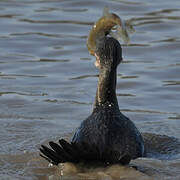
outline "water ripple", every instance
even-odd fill
[[[84,79],[92,77],[99,77],[98,73],[97,75],[84,75],[76,77],[71,78],[68,80],[75,80]]]
[[[41,94],[37,93],[27,93],[21,92],[17,92],[13,91],[15,92],[11,91],[8,91],[4,92],[0,92],[0,96],[11,94],[19,95],[28,96],[46,96],[49,94],[45,93],[39,93]]]
[[[0,74],[0,77],[4,78],[5,77],[22,77],[35,78],[43,78],[48,76],[40,75],[34,75],[20,74]]]
[[[145,13],[145,15],[146,15],[153,16],[151,15],[156,16],[161,14],[165,14],[168,13],[168,14],[178,11],[180,11],[179,9],[174,9],[176,8],[172,9],[163,9],[158,11],[148,12],[150,13]]]
[[[144,110],[140,109],[132,109],[134,110],[130,109],[121,109],[121,111],[128,112],[144,113],[157,114],[164,114],[165,115],[166,114],[177,115],[177,113],[167,112],[158,111],[152,110],[146,110],[142,109]]]
[[[66,103],[73,104],[86,105],[92,105],[92,103],[83,102],[72,100],[62,100],[58,99],[60,100],[54,99],[46,99],[43,101],[53,103]]]
[[[76,8],[76,9],[71,8],[73,9],[69,8],[53,8],[43,7],[45,8],[41,8],[33,11],[38,12],[50,12],[55,11],[70,12],[78,12],[76,13],[85,12],[89,10],[85,8],[83,9]]]
[[[38,61],[43,62],[69,62],[71,60],[67,59],[41,59]]]
[[[0,18],[12,18],[20,16],[23,16],[20,14],[6,14],[4,15],[0,15]]]
[[[19,21],[24,22],[32,23],[43,24],[71,24],[86,25],[92,25],[95,23],[93,22],[85,22],[81,21],[69,20],[39,20],[25,19],[19,19]]]
[[[163,86],[169,86],[180,85],[180,81],[174,81],[170,80],[172,81],[163,81],[164,85],[163,83]]]
[[[69,34],[68,35],[66,34],[61,33],[59,34],[56,33],[50,34],[42,32],[24,32],[22,33],[11,33],[10,36],[23,36],[34,35],[48,37],[64,38],[76,38],[80,39],[78,38],[83,38],[83,39],[88,37],[86,36],[81,35]]]
[[[126,93],[116,93],[117,96],[124,96],[135,97],[137,95]]]

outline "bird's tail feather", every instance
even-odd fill
[[[123,155],[123,156],[119,154],[120,153],[116,151],[112,151],[110,148],[104,150],[104,152],[100,152],[99,148],[94,145],[91,145],[91,146],[87,143],[82,142],[79,144],[72,143],[74,142],[69,143],[63,139],[59,139],[59,143],[56,143],[51,141],[50,140],[49,145],[51,148],[46,147],[48,146],[41,145],[40,152],[40,156],[42,157],[51,163],[55,165],[58,165],[59,163],[70,162],[76,163],[86,161],[90,162],[91,161],[101,162],[104,164],[111,164],[116,163],[127,164],[130,162],[131,158],[132,157],[127,154]]]
[[[100,161],[101,157],[100,156],[100,152],[98,148],[94,145],[91,145],[91,146],[86,143],[82,142],[80,144],[72,143],[74,142],[69,143],[65,140],[64,139],[60,139],[58,143],[56,143],[51,141],[50,140],[49,145],[51,148],[46,147],[48,146],[41,145],[40,152],[40,156],[42,157],[51,163],[55,165],[58,165],[59,163],[70,162],[76,163],[86,161],[90,161],[88,160],[95,161]]]
[[[51,141],[50,140],[49,144],[51,148],[51,149],[46,146],[42,145],[41,144],[40,153],[41,151],[40,156],[42,157],[53,164],[56,165],[60,163],[69,162],[75,162],[79,161],[78,155],[78,151],[77,150],[73,145],[74,144],[69,143],[63,139],[60,139],[58,144]]]

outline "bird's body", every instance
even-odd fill
[[[76,132],[72,140],[72,142],[80,146],[85,142],[88,147],[95,147],[96,151],[91,157],[91,153],[87,154],[87,158],[93,159],[97,159],[104,162],[113,163],[118,163],[127,164],[130,160],[144,155],[144,147],[143,140],[140,133],[132,121],[120,112],[116,94],[117,67],[122,60],[122,50],[120,45],[118,41],[113,38],[106,37],[97,45],[96,56],[96,64],[99,69],[99,78],[95,101],[93,111],[91,115],[85,120],[82,123]]]
[[[143,139],[140,133],[132,121],[120,112],[116,95],[117,67],[122,60],[122,50],[120,45],[118,41],[113,38],[108,37],[104,37],[101,42],[97,46],[96,53],[96,64],[99,69],[99,78],[95,101],[93,111],[91,115],[86,119],[82,122],[80,126],[75,133],[70,143],[68,143],[64,140],[59,141],[60,145],[58,145],[53,142],[49,143],[52,149],[47,148],[46,146],[42,146],[41,151],[46,157],[45,158],[49,160],[55,164],[62,162],[68,162],[95,161],[102,162],[106,164],[111,164],[115,163],[128,164],[131,159],[144,156],[144,144]]]
[[[90,153],[86,155],[87,160],[96,160],[109,163],[116,163],[127,164],[132,159],[143,156],[144,152],[144,148],[143,141],[141,135],[138,130],[130,119],[125,116],[118,110],[114,110],[112,106],[107,105],[94,109],[92,114],[87,119],[83,121],[81,125],[76,132],[72,140],[72,142],[76,144],[81,147],[82,143],[86,143],[88,147],[93,147],[97,153]]]

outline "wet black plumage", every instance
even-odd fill
[[[83,161],[93,161],[102,162],[106,164],[111,164],[115,163],[128,164],[131,159],[144,156],[144,143],[142,137],[140,133],[132,121],[120,112],[116,95],[116,90],[117,68],[118,64],[122,61],[122,50],[120,45],[118,41],[113,38],[105,37],[97,43],[96,56],[97,57],[96,64],[98,67],[100,72],[99,75],[99,80],[97,89],[95,102],[92,114],[88,118],[82,122],[80,126],[75,133],[73,138],[71,142],[69,143],[63,139],[59,140],[59,145],[53,142],[49,142],[50,148],[42,145],[40,149],[42,157],[56,165],[59,163],[68,162],[72,162],[77,163]]]

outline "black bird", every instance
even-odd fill
[[[51,141],[49,144],[51,148],[42,145],[40,149],[41,153],[40,155],[52,163],[56,165],[59,163],[68,162],[72,162],[76,163],[81,162],[101,162],[105,164],[115,164],[113,163],[128,164],[132,158],[133,159],[144,156],[144,144],[143,139],[140,133],[132,121],[127,117],[120,112],[116,95],[117,67],[122,60],[122,51],[120,43],[112,37],[106,37],[106,36],[97,43],[96,48],[95,54],[96,58],[96,65],[99,69],[99,78],[95,101],[92,113],[89,117],[82,122],[80,126],[75,133],[70,143],[61,138],[59,141],[59,145]]]

